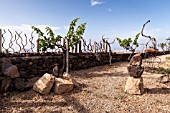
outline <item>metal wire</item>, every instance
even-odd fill
[[[10,53],[8,52],[15,53],[20,53],[22,52],[27,53],[31,51],[32,52],[34,52],[35,44],[33,42],[34,36],[33,38],[33,33],[32,31],[31,36],[29,39],[25,33],[23,37],[21,36],[22,34],[22,32],[18,33],[16,30],[15,33],[12,33],[11,30],[8,29],[8,33],[7,32],[6,30],[3,30],[2,37],[2,47],[5,51],[5,53]],[[9,37],[4,37],[7,36],[7,35],[9,32]],[[18,46],[19,48],[19,50],[15,50],[17,49]],[[7,40],[8,38],[9,42],[8,44]],[[25,48],[28,47],[28,46],[31,48]],[[14,46],[15,44],[15,48]],[[29,46],[29,45],[30,45],[32,46]],[[13,51],[10,51],[11,50]]]

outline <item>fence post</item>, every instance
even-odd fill
[[[81,43],[81,40],[79,40],[79,53],[82,53],[81,45],[82,47]]]
[[[78,47],[78,42],[75,46],[74,51],[76,53],[77,53]]]
[[[94,41],[93,52],[94,53],[96,53],[96,43]]]
[[[2,53],[2,29],[0,29],[0,53]]]
[[[107,54],[108,50],[108,44],[107,46],[108,40],[106,38],[105,43],[106,41],[105,46],[105,51]]]
[[[39,53],[39,37],[37,40],[37,53]]]
[[[66,39],[66,73],[69,73],[69,39]]]

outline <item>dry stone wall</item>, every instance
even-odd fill
[[[35,77],[40,77],[46,73],[52,73],[52,70],[54,66],[54,64],[58,63],[61,69],[63,61],[62,54],[48,53],[44,53],[46,54],[19,54],[21,55],[15,54],[0,54],[0,63],[2,66],[2,58],[10,58],[12,64],[16,66],[17,66],[18,70],[20,76],[18,78],[11,78],[10,80],[12,79],[12,84],[18,86],[18,89],[29,88],[27,87],[28,85],[30,89],[34,83],[38,78]],[[99,53],[95,54],[91,53],[86,53],[76,54],[70,53],[70,70],[72,71],[77,70],[90,68],[96,66],[102,65],[109,64],[109,54],[107,53]],[[112,63],[116,62],[127,61],[130,54],[113,54],[112,57]],[[4,77],[4,76],[1,69],[3,68],[0,68],[0,87],[3,81]],[[167,54],[170,52],[161,52],[157,55]],[[147,55],[143,55],[141,56],[145,56]],[[34,81],[34,82],[30,82],[30,81]]]
[[[45,54],[37,54],[31,55],[23,54],[19,56],[15,55],[10,55],[0,54],[0,59],[6,57],[10,58],[12,63],[12,64],[17,66],[21,77],[26,78],[31,78],[34,76],[41,76],[45,73],[51,73],[55,63],[58,63],[61,68],[63,63],[62,58],[62,54],[53,54],[47,53]],[[109,54],[107,53],[101,53],[95,54],[91,53],[73,54],[74,53],[70,54],[70,70],[72,71],[76,70],[85,69],[96,66],[102,65],[109,64]],[[112,56],[112,60],[113,64],[115,62],[127,61],[130,54],[113,54]],[[166,54],[170,53],[168,52],[160,52],[159,55]],[[0,77],[2,73],[0,69]],[[142,56],[144,57],[145,55],[143,54]]]

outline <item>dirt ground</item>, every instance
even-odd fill
[[[6,96],[0,96],[0,112],[17,113],[21,112],[22,113],[28,113],[26,112],[33,113],[159,113],[170,113],[170,83],[163,84],[159,82],[159,77],[163,75],[145,72],[143,73],[145,92],[143,95],[131,95],[124,93],[124,89],[127,78],[129,76],[127,70],[128,62],[120,62],[118,63],[114,63],[110,66],[108,65],[95,67],[90,69],[83,70],[71,72],[71,74],[76,80],[80,85],[73,90],[72,92],[63,94],[62,95],[58,95],[52,92],[48,95],[42,95],[37,93],[33,91],[22,92],[13,92]],[[170,66],[167,63],[165,58],[170,55],[158,56],[161,58],[161,62],[160,66],[166,67]]]

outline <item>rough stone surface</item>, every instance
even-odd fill
[[[38,92],[42,94],[48,94],[50,91],[54,83],[54,79],[55,77],[50,74],[47,73],[45,74],[38,80],[36,82],[33,87],[33,90]]]
[[[33,88],[34,85],[37,80],[39,80],[40,77],[34,77],[32,78],[27,81],[27,86],[26,84],[25,88],[29,88],[29,89]]]
[[[74,86],[79,86],[80,85],[74,78],[73,79],[69,73],[64,72],[63,77],[63,79],[69,80],[70,82],[74,84]]]
[[[1,88],[1,92],[4,92],[2,93],[6,92],[7,92],[7,91],[10,86],[12,81],[11,78],[4,78],[2,81]]]
[[[164,75],[160,77],[160,83],[166,83],[170,81],[169,76],[170,75]]]
[[[20,78],[17,78],[14,80],[15,88],[21,91],[24,91],[25,89],[26,83],[24,79]]]
[[[128,69],[128,73],[129,73],[131,77],[137,78],[141,77],[142,73],[143,75],[144,67],[142,66],[128,66],[127,69]]]
[[[16,78],[19,77],[19,74],[17,66],[14,65],[9,62],[3,62],[1,65],[1,69],[3,74],[7,76],[12,78]]]
[[[59,78],[55,78],[54,89],[53,89],[55,93],[60,94],[67,92],[71,92],[69,91],[73,90],[74,84],[70,81],[65,79]]]
[[[140,78],[128,77],[125,87],[125,90],[123,90],[127,93],[132,94],[143,94],[144,92],[143,79],[141,76]]]
[[[138,53],[134,55],[130,60],[130,65],[141,66],[142,64],[142,60],[141,53]]]

